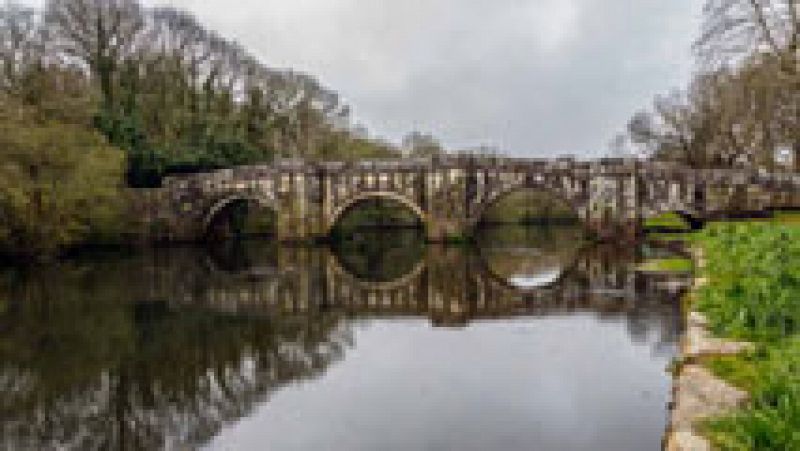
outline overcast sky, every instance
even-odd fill
[[[697,32],[701,0],[145,0],[149,3],[169,4],[193,11],[203,23],[238,41],[269,65],[293,68],[316,76],[326,85],[338,91],[353,108],[356,120],[367,126],[371,133],[397,142],[409,130],[435,133],[450,149],[487,144],[521,156],[604,153],[611,138],[637,109],[648,106],[655,94],[686,84],[692,68],[690,44]]]

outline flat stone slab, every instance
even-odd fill
[[[668,442],[665,447],[665,450],[670,451],[711,451],[711,446],[704,438],[699,437],[688,431],[677,431],[671,435]]]
[[[707,369],[699,365],[687,365],[682,370],[676,383],[675,404],[673,425],[677,430],[681,430],[692,425],[698,420],[724,415],[738,408],[744,407],[748,399],[748,393],[718,378]]]
[[[671,430],[665,449],[672,451],[694,451],[711,450],[710,446],[704,438],[696,434],[695,427],[696,423],[701,420],[724,415],[744,406],[749,398],[747,393],[719,379],[703,366],[693,364],[684,366],[675,383],[674,390],[674,401],[671,422]]]
[[[687,327],[683,341],[682,348],[682,356],[689,359],[703,356],[718,355],[731,355],[754,349],[752,343],[731,341],[714,337],[708,330],[708,321],[705,316],[698,312],[691,312],[688,317],[687,322]]]

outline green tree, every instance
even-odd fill
[[[0,114],[0,252],[31,258],[51,255],[87,240],[110,240],[120,232],[123,205],[121,191],[124,156],[121,152],[108,146],[99,135],[83,127],[47,120],[34,122],[24,107],[6,102]]]

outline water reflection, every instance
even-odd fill
[[[636,251],[623,252],[609,247],[584,247],[567,230],[533,233],[529,230],[482,235],[478,248],[426,246],[405,231],[388,236],[364,236],[336,249],[279,246],[265,241],[240,242],[214,249],[176,248],[133,256],[96,256],[33,272],[4,272],[0,281],[0,411],[3,448],[37,449],[63,447],[79,449],[181,447],[206,443],[224,428],[268,404],[271,395],[291,383],[318,378],[357,347],[355,326],[375,319],[426,318],[430,325],[463,328],[477,321],[518,318],[565,317],[583,312],[606,320],[621,320],[632,343],[647,343],[655,353],[669,353],[677,339],[679,315],[675,297],[685,284],[633,272]],[[493,350],[486,358],[499,358]]]
[[[587,246],[582,230],[578,227],[529,227],[499,226],[480,231],[477,236],[478,242],[477,249],[489,272],[517,287],[524,290],[544,287],[555,283],[576,263],[578,253]]]

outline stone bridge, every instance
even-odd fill
[[[145,235],[155,240],[194,241],[204,238],[216,216],[235,202],[243,200],[255,202],[274,211],[277,219],[276,235],[282,241],[300,241],[327,237],[345,212],[364,201],[377,198],[394,200],[414,212],[424,225],[428,239],[435,242],[470,236],[489,207],[507,194],[524,189],[545,191],[567,203],[591,233],[602,239],[636,237],[644,219],[666,212],[674,212],[699,221],[740,212],[756,212],[774,208],[800,207],[800,174],[771,174],[741,170],[695,170],[673,164],[626,159],[611,159],[583,162],[568,158],[541,160],[460,156],[440,158],[316,163],[285,159],[270,165],[246,166],[193,175],[166,177],[162,189],[138,191],[137,216],[142,218]]]

